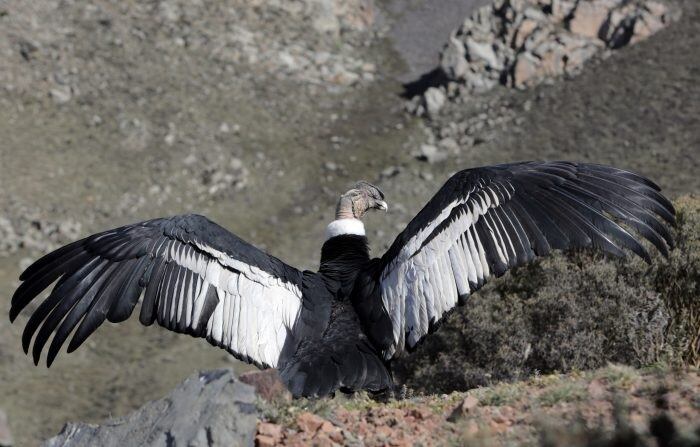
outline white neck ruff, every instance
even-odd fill
[[[364,225],[360,220],[353,218],[349,218],[347,219],[340,219],[332,221],[326,228],[325,240],[328,240],[333,237],[346,234],[349,235],[356,235],[365,236],[365,229]]]

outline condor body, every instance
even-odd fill
[[[49,366],[69,336],[68,352],[77,349],[104,321],[118,322],[127,319],[140,301],[139,321],[148,326],[154,322],[170,330],[199,337],[260,368],[276,367],[294,396],[323,396],[339,390],[384,390],[393,386],[390,370],[392,360],[419,344],[455,306],[461,305],[489,279],[556,249],[593,248],[621,257],[627,249],[650,262],[650,256],[640,239],[645,239],[666,256],[673,243],[667,224],[674,224],[674,209],[652,181],[629,171],[601,165],[566,162],[527,162],[468,169],[455,174],[411,221],[382,257],[371,259],[361,217],[371,209],[387,210],[382,191],[363,181],[339,198],[334,221],[327,226],[318,272],[300,271],[261,251],[202,216],[187,215],[151,220],[99,233],[60,248],[35,262],[20,276],[22,283],[12,298],[11,321],[46,288],[56,284],[27,320],[22,340],[26,353],[31,349],[36,364],[50,339],[46,357]]]

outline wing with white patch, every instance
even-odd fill
[[[490,275],[500,276],[513,267],[524,264],[555,249],[592,247],[616,255],[623,255],[623,248],[629,249],[649,262],[650,256],[637,238],[641,235],[665,255],[672,244],[671,234],[662,222],[674,223],[674,208],[652,181],[628,171],[599,165],[564,162],[526,162],[465,170],[454,175],[399,236],[384,256],[373,264],[364,281],[364,290],[373,290],[374,298],[354,303],[367,329],[387,360],[414,346],[455,306],[464,302],[469,295],[480,288]]]
[[[204,338],[243,360],[264,367],[275,367],[295,349],[295,332],[302,306],[302,273],[256,248],[202,216],[185,215],[148,221],[104,232],[70,244],[38,260],[21,275],[22,283],[13,296],[10,314],[11,321],[42,291],[58,280],[49,295],[34,311],[28,321],[23,334],[23,345],[26,353],[34,337],[33,356],[36,364],[47,341],[53,335],[47,356],[47,365],[51,364],[66,339],[74,332],[67,351],[72,352],[106,320],[117,323],[128,318],[143,294],[139,320],[147,326],[155,322],[174,331]]]

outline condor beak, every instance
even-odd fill
[[[383,211],[388,212],[388,204],[384,201],[377,201],[376,204],[376,208],[380,210],[385,210]]]

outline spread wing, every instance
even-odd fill
[[[117,323],[128,318],[143,294],[139,320],[146,325],[156,322],[168,329],[206,339],[212,344],[225,349],[238,358],[261,367],[274,367],[294,349],[295,339],[302,302],[302,273],[249,244],[202,216],[186,215],[147,221],[96,234],[58,249],[35,262],[20,277],[22,283],[13,296],[10,317],[12,321],[42,291],[58,280],[51,293],[33,312],[26,325],[22,340],[24,349],[27,353],[33,337],[33,358],[37,364],[43,348],[53,334],[46,359],[49,366],[68,337],[74,333],[67,349],[71,353],[106,320]]]
[[[525,162],[464,170],[453,176],[408,225],[381,259],[376,260],[362,287],[373,292],[365,295],[365,301],[355,303],[367,330],[387,359],[397,356],[406,348],[413,348],[455,306],[463,303],[469,295],[480,288],[491,275],[500,276],[513,267],[524,264],[555,249],[592,247],[614,255],[624,256],[623,249],[629,249],[650,263],[650,255],[638,239],[640,234],[665,255],[672,244],[671,234],[662,222],[674,223],[674,208],[659,192],[659,187],[646,178],[628,171],[600,165],[563,162]]]

